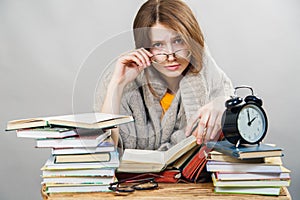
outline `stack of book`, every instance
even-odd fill
[[[126,123],[134,120],[129,116],[113,115],[101,113],[86,113],[84,114],[70,115],[41,118],[19,120],[15,120],[8,123],[7,130],[16,130],[18,138],[31,138],[36,139],[36,148],[52,148],[52,153],[42,168],[42,183],[46,189],[47,193],[84,192],[99,192],[108,191],[108,185],[115,180],[115,172],[119,165],[119,156],[111,137],[111,128],[122,123]]]
[[[237,148],[226,140],[215,142],[208,142],[207,146],[214,149],[208,155],[208,161],[206,165],[208,171],[212,172],[212,178],[216,193],[231,193],[250,194],[273,195],[279,195],[280,193],[281,187],[286,187],[290,185],[290,171],[283,166],[281,158],[282,154],[282,149],[274,146],[265,144],[253,145],[241,145]]]

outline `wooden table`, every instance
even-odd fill
[[[126,196],[118,196],[114,193],[110,192],[96,193],[85,193],[53,194],[47,195],[42,190],[42,195],[44,200],[80,200],[118,199],[143,200],[156,199],[185,200],[195,199],[218,200],[256,200],[291,200],[291,197],[286,187],[283,187],[279,196],[248,195],[240,194],[217,194],[213,192],[213,188],[212,183],[206,183],[196,184],[190,183],[186,184],[186,183],[173,184],[159,183],[159,188],[155,190],[141,191],[136,191]]]

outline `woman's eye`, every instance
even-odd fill
[[[184,43],[183,39],[179,38],[173,41],[175,42],[173,43],[178,44],[183,44]]]
[[[155,48],[161,48],[162,47],[162,43],[157,42],[157,43],[152,44],[152,47]]]

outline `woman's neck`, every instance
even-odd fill
[[[180,81],[183,77],[184,76],[174,77],[169,77],[163,76],[164,79],[167,84],[167,86],[170,92],[174,94],[176,94],[179,88],[179,85]]]

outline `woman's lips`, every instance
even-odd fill
[[[178,63],[177,65],[173,65],[165,66],[166,69],[173,71],[178,70],[180,66]]]

